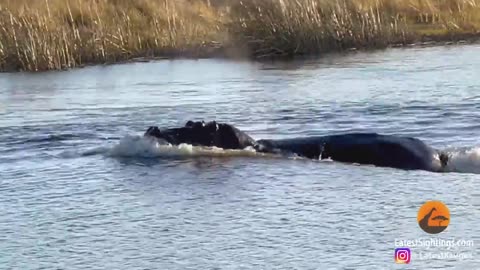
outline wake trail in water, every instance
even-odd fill
[[[101,154],[102,153],[109,156],[116,157],[148,158],[149,157],[196,157],[200,156],[223,157],[245,157],[268,156],[274,156],[262,153],[257,153],[253,148],[241,150],[227,150],[216,147],[205,147],[195,146],[188,144],[172,145],[167,143],[163,143],[157,139],[136,135],[135,136],[129,135],[121,139],[117,144],[110,148],[101,147],[89,150],[83,153],[83,155]]]
[[[112,157],[131,158],[151,158],[174,157],[199,157],[203,156],[216,157],[260,157],[279,158],[279,155],[260,153],[256,152],[253,148],[241,150],[225,150],[221,148],[193,146],[188,144],[172,145],[155,139],[138,135],[127,135],[114,145],[97,147],[81,152],[80,156],[103,155]],[[444,172],[469,173],[480,174],[480,145],[475,147],[453,148],[443,150],[450,157],[446,167],[441,171]],[[64,157],[71,157],[78,156],[79,153],[64,153]],[[434,162],[439,164],[438,156],[434,158]],[[294,156],[288,156],[288,158],[297,158]]]

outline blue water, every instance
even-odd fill
[[[333,55],[313,61],[258,63],[217,60],[178,60],[91,67],[63,72],[0,74],[0,269],[397,269],[408,268],[394,262],[395,240],[425,238],[470,240],[475,246],[457,248],[468,259],[412,259],[409,269],[480,269],[479,245],[480,187],[480,45],[443,47],[394,49],[379,52]],[[280,138],[362,131],[414,136],[439,149],[446,149],[453,158],[447,174],[342,164],[336,162],[264,157],[248,151],[229,152],[191,147],[161,147],[140,137],[148,126],[175,127],[191,119],[232,123],[255,138]],[[439,235],[428,235],[419,228],[416,219],[418,209],[426,200],[441,200],[449,207],[451,215],[449,227]],[[429,250],[413,247],[412,255]],[[442,248],[430,248],[433,253],[444,252]]]

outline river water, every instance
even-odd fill
[[[319,60],[267,63],[238,62],[222,60],[177,60],[90,67],[63,72],[0,74],[0,269],[397,269],[406,269],[405,265],[394,264],[394,251],[400,240],[425,239],[452,239],[470,241],[474,246],[451,248],[449,258],[424,259],[417,256],[422,252],[437,254],[445,251],[445,247],[413,247],[409,269],[479,269],[480,222],[480,45],[398,49],[368,53],[362,52],[328,56]],[[447,149],[453,159],[447,174],[352,165],[334,162],[262,157],[250,151],[225,152],[188,146],[160,147],[140,137],[148,126],[176,127],[191,119],[227,122],[235,125],[255,138],[284,138],[358,131],[414,136],[439,149]],[[419,228],[416,218],[419,207],[427,200],[440,200],[448,206],[451,214],[450,226],[439,235],[428,235]]]

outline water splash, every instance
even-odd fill
[[[148,137],[137,135],[127,135],[117,143],[110,147],[103,146],[90,149],[81,153],[81,156],[87,156],[99,154],[114,157],[148,158],[159,157],[197,157],[201,156],[220,157],[263,157],[276,158],[280,157],[294,159],[305,159],[294,155],[288,156],[260,153],[256,152],[253,148],[249,148],[241,150],[227,150],[216,147],[207,147],[193,146],[189,144],[172,145],[164,141]],[[445,172],[470,173],[480,174],[480,146],[476,147],[462,148],[454,148],[443,150],[450,157],[446,167],[441,169],[440,162],[437,155],[433,160],[433,170]],[[324,161],[331,162],[331,160],[321,160]]]
[[[205,156],[221,157],[224,156],[228,157],[237,156],[249,157],[262,156],[270,156],[266,154],[258,153],[252,148],[248,148],[241,150],[226,150],[216,147],[205,147],[193,146],[189,144],[172,145],[168,143],[152,138],[141,136],[134,136],[128,135],[120,140],[120,142],[107,151],[107,155],[115,157],[182,157]]]
[[[459,148],[448,149],[444,151],[449,155],[449,161],[445,169],[446,172],[472,173],[480,174],[480,146],[475,146],[477,147]]]

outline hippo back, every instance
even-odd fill
[[[405,169],[419,169],[432,170],[432,162],[436,151],[418,139],[414,138],[389,135],[381,135],[374,133],[351,133],[338,135],[288,139],[280,140],[261,140],[257,141],[256,149],[262,152],[288,152],[296,154],[303,157],[319,159],[331,159],[336,161],[363,164],[368,164],[385,167],[391,167]]]
[[[327,158],[343,162],[349,162],[363,164],[370,164],[378,166],[399,168],[404,169],[421,169],[432,170],[433,155],[437,152],[420,140],[415,138],[374,134],[351,134],[330,136],[324,146],[321,156],[322,159]]]

